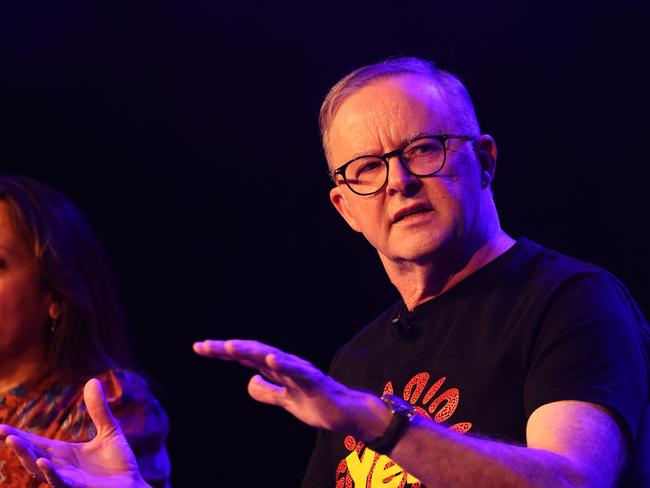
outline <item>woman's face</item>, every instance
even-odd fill
[[[8,203],[0,199],[0,362],[4,359],[17,359],[36,348],[44,346],[50,312],[55,313],[52,297],[40,276],[32,251],[15,231],[11,222]]]

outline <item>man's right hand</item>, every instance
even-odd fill
[[[385,430],[392,415],[381,400],[375,395],[348,388],[322,372],[306,360],[273,347],[256,341],[246,340],[205,340],[194,344],[194,349],[197,354],[211,358],[237,362],[262,373],[252,377],[248,386],[249,394],[257,401],[281,407],[303,422],[313,427],[349,434],[365,441],[379,437]]]

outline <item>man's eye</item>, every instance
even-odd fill
[[[366,161],[360,161],[352,168],[352,172],[355,178],[370,174],[377,171],[381,169],[383,165],[383,162],[379,160],[368,160]]]
[[[415,146],[409,149],[406,155],[408,157],[412,157],[422,155],[433,154],[438,153],[441,149],[441,145],[432,143],[423,143]]]
[[[371,162],[368,162],[363,164],[360,169],[359,172],[363,173],[364,172],[368,172],[373,171],[380,167],[380,163],[375,161]]]

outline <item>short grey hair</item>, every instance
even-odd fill
[[[328,132],[333,119],[337,111],[343,102],[354,93],[377,79],[393,77],[410,74],[422,75],[432,80],[436,86],[440,87],[443,94],[451,103],[455,103],[460,109],[459,117],[477,136],[481,133],[471,98],[467,90],[459,78],[449,72],[437,68],[434,63],[423,59],[412,57],[400,57],[387,59],[383,61],[356,69],[344,77],[331,88],[325,98],[320,110],[319,121],[322,142],[326,157],[328,157]]]

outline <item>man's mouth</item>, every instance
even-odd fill
[[[393,220],[393,224],[398,222],[421,214],[430,212],[432,210],[428,207],[423,205],[419,205],[400,210],[395,214]]]

